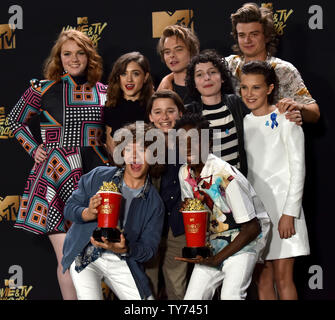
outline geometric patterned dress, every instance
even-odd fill
[[[33,157],[39,144],[29,129],[28,123],[32,116],[39,115],[41,135],[43,141],[44,149],[47,153],[47,159],[39,164],[35,163],[29,174],[25,187],[16,221],[15,226],[37,234],[45,234],[53,232],[65,232],[66,228],[63,213],[65,203],[75,189],[82,174],[99,165],[103,165],[106,161],[98,141],[103,131],[103,111],[106,98],[106,86],[98,82],[91,88],[83,77],[73,78],[68,74],[63,74],[61,81],[37,80],[32,80],[29,87],[9,114],[9,120],[12,131],[19,142],[28,153]]]

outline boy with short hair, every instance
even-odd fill
[[[101,283],[102,278],[120,300],[137,299],[151,299],[152,295],[148,279],[145,274],[143,263],[153,257],[159,245],[164,218],[164,205],[157,191],[150,181],[149,172],[153,173],[155,165],[149,165],[145,150],[152,142],[143,141],[146,132],[153,127],[143,123],[144,127],[132,125],[124,127],[132,136],[122,152],[125,162],[124,166],[116,167],[98,167],[86,174],[80,179],[78,188],[69,199],[66,205],[64,213],[65,217],[73,223],[66,236],[63,249],[64,256],[62,262],[64,272],[69,268],[77,293],[78,300],[102,300]],[[98,207],[101,203],[101,196],[97,193],[104,181],[116,183],[123,196],[119,221],[121,232],[120,242],[114,243],[102,237],[103,242],[99,242],[93,239],[92,234],[97,226]],[[121,145],[122,141],[116,141],[115,151]]]
[[[226,57],[230,70],[235,77],[236,82],[235,87],[236,93],[239,94],[240,78],[242,68],[245,63],[256,60],[265,61],[273,66],[279,81],[278,91],[275,97],[275,102],[280,112],[299,110],[305,122],[317,122],[320,116],[319,107],[308,91],[298,70],[290,63],[274,56],[277,44],[277,36],[274,26],[273,15],[270,9],[264,7],[260,7],[254,3],[246,3],[231,15],[232,29],[232,35],[236,42],[232,49],[237,53]],[[287,116],[292,122],[301,117],[295,112],[288,112]]]
[[[186,300],[207,300],[212,298],[217,287],[223,282],[221,293],[221,300],[238,300],[246,298],[246,291],[251,282],[253,271],[256,263],[265,246],[270,222],[263,205],[248,181],[239,171],[225,161],[206,151],[201,137],[197,146],[192,145],[191,137],[186,135],[187,139],[187,163],[181,167],[179,174],[183,201],[186,198],[197,198],[201,200],[209,211],[209,240],[212,250],[212,256],[205,258],[199,256],[195,259],[177,258],[175,259],[195,264],[185,297]],[[184,129],[187,133],[195,128],[200,136],[202,130],[209,130],[209,122],[199,114],[186,114],[176,123],[176,129]],[[182,132],[178,131],[178,135],[182,138]],[[200,160],[200,153],[205,158]]]
[[[193,100],[187,95],[186,85],[185,87],[186,68],[192,57],[199,53],[200,45],[199,41],[195,33],[189,28],[179,25],[172,25],[165,28],[159,41],[157,47],[158,54],[160,55],[161,59],[166,65],[170,69],[171,73],[163,78],[157,90],[158,91],[162,89],[169,89],[175,91],[183,100],[184,104],[189,103]]]

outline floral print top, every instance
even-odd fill
[[[299,103],[304,104],[310,104],[315,102],[304,83],[304,82],[298,70],[291,63],[276,57],[268,56],[266,60],[274,69],[276,73],[279,83],[277,92],[275,93],[274,102],[275,103],[284,98],[290,98]],[[225,58],[228,62],[229,68],[233,75],[233,86],[237,95],[240,95],[240,83],[241,69],[245,62],[243,57],[236,55],[231,55]]]
[[[257,218],[262,228],[262,232],[257,239],[251,242],[237,253],[250,252],[257,254],[264,248],[270,220],[263,205],[248,181],[240,172],[228,163],[210,153],[199,177],[195,177],[193,170],[186,164],[182,166],[179,173],[182,195],[182,199],[189,198],[198,198],[204,203],[209,213],[209,222],[208,229],[209,241],[212,248],[213,254],[216,254],[235,239],[240,231],[241,224]]]

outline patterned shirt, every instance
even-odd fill
[[[28,124],[30,119],[36,114],[40,116],[41,137],[46,148],[93,147],[99,145],[99,138],[102,133],[103,123],[102,119],[103,115],[104,106],[106,99],[106,86],[98,81],[92,88],[87,84],[77,84],[69,74],[63,74],[61,81],[43,80],[31,79],[31,86],[26,90],[9,115],[9,119],[12,131],[20,143],[31,156],[39,144],[31,133]]]
[[[39,119],[40,134],[43,141],[43,147],[47,154],[46,159],[39,164],[35,163],[30,172],[22,198],[19,211],[15,223],[15,227],[24,229],[37,234],[43,234],[51,232],[65,232],[65,220],[63,214],[65,204],[72,193],[77,187],[79,179],[83,174],[100,165],[107,160],[104,155],[100,140],[104,127],[102,119],[106,97],[106,86],[99,82],[92,86],[87,85],[85,77],[72,77],[68,74],[64,74],[60,81],[46,80],[32,80],[30,86],[24,93],[9,114],[8,119],[12,131],[18,141],[33,158],[40,143],[34,136],[29,127],[30,119],[36,115]]]
[[[223,159],[235,167],[240,168],[240,162],[238,148],[238,140],[236,128],[233,117],[227,106],[220,103],[219,104],[210,106],[203,104],[203,110],[202,114],[210,123],[210,128],[215,129],[220,129],[219,133],[214,131],[213,140],[213,153],[217,156]]]
[[[223,160],[210,153],[201,173],[196,179],[192,170],[187,165],[183,165],[180,170],[179,175],[183,200],[186,198],[198,198],[204,203],[209,212],[209,238],[213,253],[215,255],[235,239],[240,231],[240,224],[248,222],[255,218],[257,218],[261,226],[262,231],[258,238],[247,245],[235,254],[246,252],[258,254],[264,249],[266,242],[270,224],[270,220],[263,205],[248,181],[240,172]]]
[[[316,102],[311,96],[303,81],[299,72],[292,64],[288,62],[276,57],[268,56],[266,60],[274,69],[276,73],[279,83],[277,92],[275,93],[274,102],[275,103],[284,98],[290,98],[299,103],[304,104],[311,104]],[[236,55],[231,55],[225,58],[228,62],[229,68],[233,75],[233,85],[237,94],[240,95],[240,83],[241,69],[245,62],[243,57]]]
[[[147,176],[144,186],[137,189],[133,189],[127,186],[122,178],[124,171],[123,169],[119,169],[114,176],[114,182],[118,184],[119,189],[122,193],[122,200],[121,204],[119,221],[118,225],[122,232],[127,220],[129,208],[131,203],[134,198],[142,196],[147,187],[149,182],[149,178]],[[106,250],[102,248],[94,246],[89,242],[84,249],[75,259],[75,269],[78,273],[82,271],[88,265],[98,259]],[[112,254],[114,254],[120,257],[121,259],[128,255],[126,254],[118,254],[111,251],[106,251]]]

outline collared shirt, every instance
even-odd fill
[[[142,298],[152,295],[148,278],[145,274],[142,264],[152,258],[155,254],[159,246],[164,219],[164,205],[156,189],[150,182],[148,177],[142,191],[138,196],[132,200],[123,233],[128,243],[128,255],[124,258],[131,271]],[[97,220],[85,222],[82,218],[82,211],[88,207],[90,198],[95,195],[104,181],[122,182],[123,175],[122,170],[114,167],[97,167],[87,174],[82,176],[79,182],[78,189],[73,192],[64,209],[64,218],[74,222],[66,235],[63,247],[63,257],[62,261],[63,271],[67,270],[75,259],[77,255],[82,252],[90,241],[90,237],[97,226]]]
[[[278,89],[276,93],[275,92],[274,103],[275,103],[284,98],[291,98],[298,103],[307,104],[315,103],[315,101],[312,97],[304,83],[304,82],[298,70],[291,63],[276,57],[268,56],[266,60],[274,69],[278,79]],[[240,84],[241,70],[245,62],[244,58],[240,56],[236,55],[231,55],[225,58],[228,62],[229,68],[233,75],[233,84],[237,95],[240,95]]]
[[[148,177],[145,182],[145,185],[138,189],[134,189],[130,188],[125,184],[124,180],[120,181],[118,179],[119,188],[122,192],[122,201],[120,210],[119,225],[121,231],[126,223],[129,209],[129,208],[133,198],[140,196],[148,182]],[[78,273],[82,271],[85,267],[99,258],[105,250],[105,249],[93,246],[93,243],[88,243],[84,249],[75,259],[75,269]],[[124,258],[127,254],[117,254],[120,258]],[[121,179],[121,173],[124,172],[120,170],[117,174],[118,174]],[[122,183],[122,189],[120,188]]]
[[[201,198],[208,210],[209,214],[209,238],[212,248],[214,254],[216,254],[234,240],[240,232],[240,224],[248,222],[255,218],[261,223],[262,231],[258,238],[247,245],[235,254],[246,252],[250,252],[258,254],[264,249],[266,242],[270,221],[263,205],[248,181],[240,172],[228,163],[210,153],[199,177],[195,177],[192,171],[187,165],[183,165],[180,170],[179,177],[181,185],[182,199],[189,198]]]

